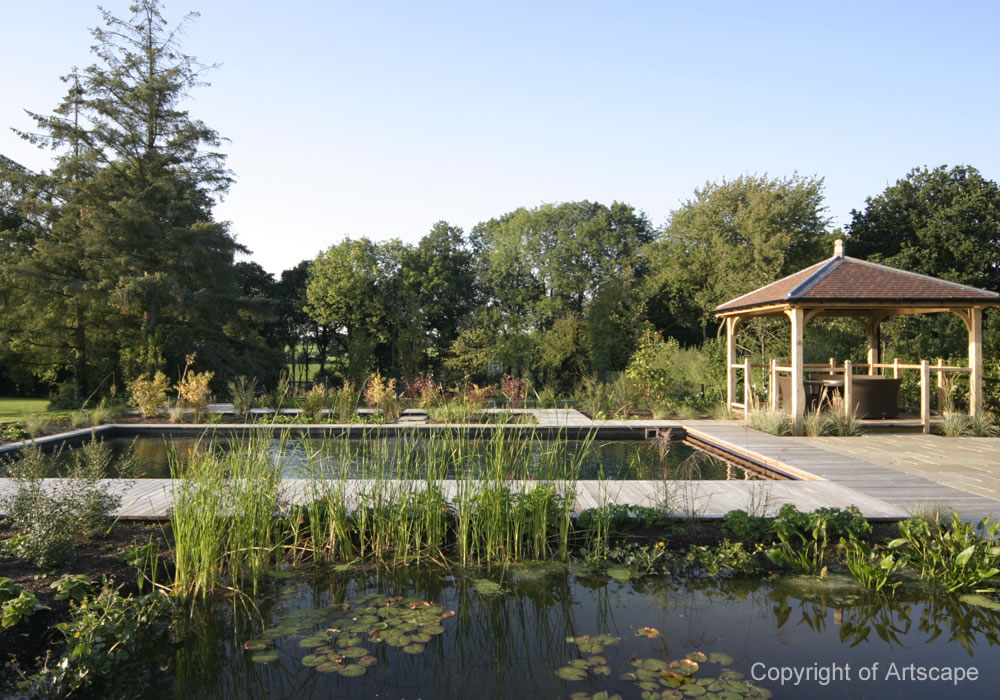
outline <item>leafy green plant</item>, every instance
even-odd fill
[[[62,600],[71,599],[77,602],[82,602],[86,597],[92,593],[95,585],[88,577],[82,574],[68,574],[61,577],[51,584],[50,588],[56,591],[55,600]]]
[[[113,672],[116,665],[130,658],[142,635],[156,631],[156,624],[171,607],[167,596],[155,592],[139,597],[123,597],[106,582],[99,594],[80,603],[70,602],[70,620],[55,625],[65,638],[66,644],[58,660],[50,666],[47,659],[40,671],[19,683],[19,689],[33,696],[61,697],[73,694],[99,678],[107,677]]]
[[[0,442],[9,442],[20,441],[30,436],[21,422],[12,422],[10,423],[0,424]]]
[[[0,604],[5,602],[18,596],[22,590],[20,586],[16,585],[9,577],[0,577]]]
[[[899,556],[870,547],[863,541],[852,536],[848,538],[840,538],[840,547],[844,555],[846,565],[854,578],[862,585],[877,592],[882,590],[887,586],[893,591],[902,582],[897,580],[890,583],[891,578],[904,569],[908,562],[905,556]]]
[[[1000,520],[992,521],[988,516],[978,523],[963,523],[957,512],[952,511],[950,524],[931,523],[925,520],[912,518],[898,523],[900,536],[889,543],[890,549],[900,549],[920,571],[921,578],[932,582],[949,592],[954,592],[976,588],[1000,572],[1000,548],[997,544],[997,535],[1000,528]],[[978,533],[986,533],[984,538]]]
[[[141,593],[145,582],[149,581],[153,586],[157,586],[157,580],[160,563],[160,552],[158,543],[151,538],[146,544],[141,546],[134,542],[116,554],[116,558],[136,569],[137,577],[137,585]]]
[[[801,513],[792,504],[785,504],[773,522],[773,530],[778,542],[777,546],[767,550],[767,557],[776,564],[785,566],[800,574],[825,576],[827,571],[824,561],[825,552],[828,540],[829,519],[815,513]]]
[[[760,543],[769,542],[773,539],[770,521],[762,517],[751,515],[743,510],[732,510],[724,515],[722,526],[725,533],[737,541],[747,543]]]
[[[3,628],[9,628],[19,623],[33,614],[41,607],[34,593],[27,591],[21,590],[17,596],[7,600],[0,605],[0,622]]]

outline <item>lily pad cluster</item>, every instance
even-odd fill
[[[617,676],[618,680],[633,683],[640,689],[643,700],[685,700],[702,696],[708,700],[742,700],[748,698],[772,698],[771,690],[747,682],[739,671],[723,668],[717,675],[699,678],[694,677],[707,664],[727,666],[734,662],[731,656],[718,652],[708,654],[694,650],[682,658],[671,660],[652,657],[628,659],[632,669]],[[581,653],[591,654],[571,661],[565,666],[556,669],[555,674],[565,681],[595,680],[612,675],[613,671],[607,659],[599,654],[604,648],[620,641],[618,637],[584,635],[566,640],[580,647]],[[577,692],[571,695],[572,700],[612,700],[620,695],[611,695],[611,690],[602,690],[597,693]],[[637,636],[653,638],[659,634],[654,628],[643,628],[637,632]]]
[[[297,638],[297,646],[307,652],[300,660],[302,665],[323,673],[337,673],[346,677],[356,677],[364,674],[379,661],[371,652],[372,647],[382,644],[408,654],[420,654],[433,637],[445,632],[442,621],[455,615],[455,611],[447,611],[439,604],[411,597],[393,596],[372,593],[348,602],[320,609],[296,611],[262,633],[261,638],[245,641],[244,648],[255,653],[250,658],[255,663],[270,663],[281,657],[274,645],[281,638]],[[317,626],[326,626],[325,630],[316,630]]]

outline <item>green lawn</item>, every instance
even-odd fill
[[[0,423],[13,422],[21,419],[24,415],[36,413],[45,412],[48,404],[48,399],[20,398],[0,398]]]

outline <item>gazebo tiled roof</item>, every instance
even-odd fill
[[[841,255],[835,256],[718,306],[713,312],[716,316],[742,310],[780,305],[845,304],[855,305],[874,304],[914,305],[973,304],[980,303],[991,306],[1000,304],[1000,294],[964,285]]]

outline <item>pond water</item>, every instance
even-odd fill
[[[579,479],[684,479],[717,480],[754,478],[753,474],[703,453],[684,443],[677,442],[661,447],[644,441],[589,442],[583,441],[562,441],[568,461],[578,459],[580,464]],[[410,438],[389,437],[377,441],[333,439],[271,440],[269,447],[273,460],[280,464],[285,478],[336,477],[345,472],[349,478],[362,478],[374,453],[386,462],[391,473],[409,450],[427,451],[425,442]],[[209,441],[195,438],[161,438],[142,437],[133,439],[115,439],[108,442],[119,454],[134,446],[139,478],[170,478],[170,456],[172,451],[183,465],[199,446],[213,445],[218,449],[227,449],[230,443],[224,440]],[[521,453],[515,458],[539,465],[545,462],[546,441],[534,441],[528,453]],[[448,460],[448,477],[453,478],[457,468],[474,471],[482,465],[475,462],[458,467],[452,457],[445,455],[441,459]]]
[[[397,570],[391,574],[360,571],[274,578],[255,602],[255,615],[230,602],[198,608],[182,627],[182,638],[175,649],[158,642],[142,657],[144,694],[149,697],[276,698],[566,698],[608,691],[629,699],[643,697],[643,681],[664,698],[705,697],[714,700],[754,697],[829,699],[995,697],[1000,671],[996,663],[1000,612],[969,604],[955,597],[877,597],[836,576],[832,580],[802,579],[691,581],[648,578],[633,582],[608,580],[551,563],[510,568],[502,572]],[[668,679],[662,669],[670,665],[693,676]],[[131,683],[122,676],[118,693]]]

